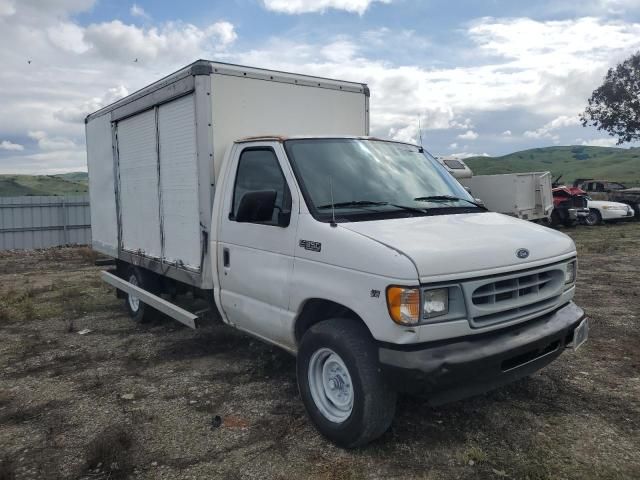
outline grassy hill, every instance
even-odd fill
[[[525,150],[498,157],[473,157],[464,160],[475,174],[496,174],[535,171],[551,171],[554,177],[563,174],[563,181],[567,183],[577,178],[593,178],[617,181],[631,186],[640,184],[640,148],[623,149],[618,148],[583,146],[558,146]]]
[[[88,192],[88,180],[86,172],[76,172],[72,173],[57,175],[0,175],[0,196],[46,195],[67,195],[82,194]]]
[[[554,178],[562,173],[564,182],[568,183],[577,178],[594,178],[618,181],[630,186],[640,186],[640,148],[629,149],[585,146],[558,146],[525,150],[498,157],[471,157],[465,161],[476,175],[539,171],[551,171]],[[0,175],[0,196],[41,195],[73,195],[87,192],[88,178],[86,172],[74,172],[60,175]]]

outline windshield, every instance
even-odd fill
[[[324,219],[331,215],[334,206],[337,216],[355,221],[358,215],[365,216],[394,212],[406,215],[456,213],[479,210],[466,190],[429,154],[419,147],[399,143],[376,140],[340,139],[302,139],[285,141],[285,147],[307,202],[314,216]]]

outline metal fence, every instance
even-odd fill
[[[89,195],[78,195],[76,196],[40,196],[0,197],[0,250],[15,249],[31,249],[73,244],[91,244]]]

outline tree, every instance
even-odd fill
[[[640,139],[640,51],[613,68],[609,69],[603,84],[594,91],[588,101],[588,105],[580,117],[583,126],[594,125],[599,130],[603,130],[616,137],[618,145]]]

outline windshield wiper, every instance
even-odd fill
[[[403,205],[395,204],[389,204],[389,205],[399,209],[410,211],[418,213],[425,214],[429,211],[425,208],[421,208]]]
[[[317,209],[340,208],[359,207],[376,206],[380,206],[387,205],[389,202],[378,201],[361,200],[357,201],[340,202],[332,204],[328,204],[316,207]]]
[[[394,207],[400,209],[417,213],[423,214],[427,213],[427,209],[391,203],[383,201],[378,201],[361,200],[357,201],[340,202],[333,204],[328,204],[316,207],[318,209],[327,209],[334,208],[338,209],[342,208],[359,207],[366,207],[387,206]]]
[[[414,198],[414,201],[452,201],[450,200],[459,201],[464,201],[475,206],[484,210],[489,210],[483,205],[464,198],[447,195],[433,195],[431,196],[423,196]]]

